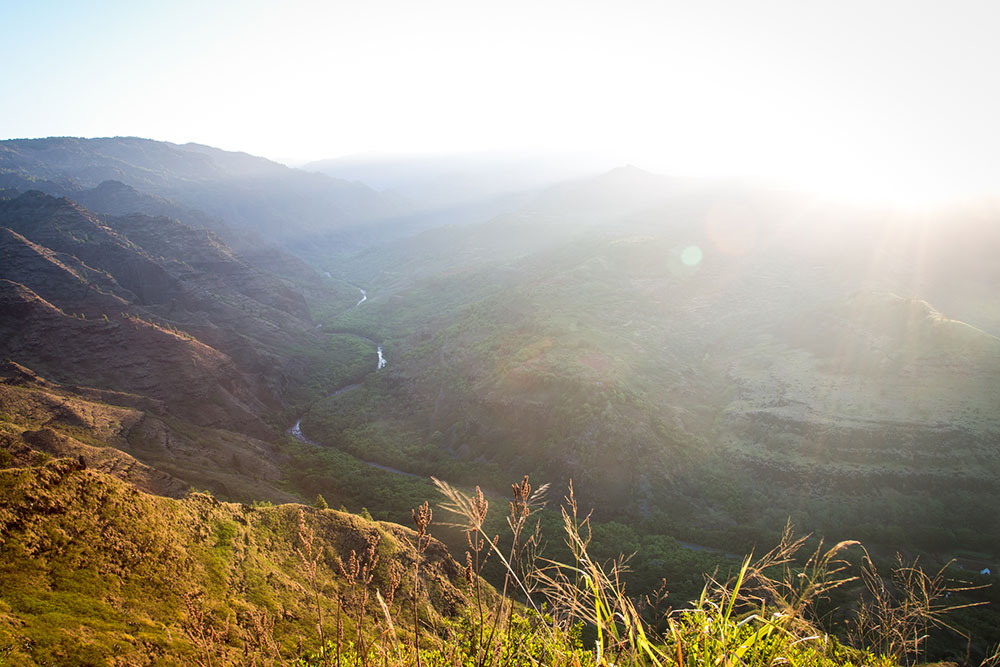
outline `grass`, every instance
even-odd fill
[[[533,489],[527,478],[511,486],[511,497],[499,513],[483,491],[467,493],[438,480],[436,484],[444,499],[435,512],[426,501],[411,512],[414,531],[330,510],[302,506],[238,505],[196,493],[180,501],[138,493],[129,485],[61,458],[39,467],[1,470],[0,653],[11,664],[94,664],[120,655],[126,663],[240,665],[479,667],[506,665],[736,667],[876,665],[910,665],[925,658],[927,631],[966,605],[959,588],[946,580],[943,570],[932,574],[902,562],[884,576],[854,542],[825,547],[787,533],[776,548],[757,558],[748,557],[729,573],[712,573],[694,600],[671,597],[663,586],[657,595],[628,590],[628,559],[595,556],[591,516],[582,514],[571,486],[558,513],[543,508],[548,487]],[[567,558],[550,556],[540,519],[559,516]],[[854,604],[840,604],[849,632],[833,637],[828,613],[831,597],[852,590]],[[443,530],[464,532],[464,568],[431,533]],[[500,569],[496,589],[482,578],[487,567]]]
[[[348,589],[336,567],[370,538],[377,538],[382,563],[371,582],[391,581],[391,563],[412,560],[396,526],[372,523],[337,511],[302,508],[307,526],[314,531],[318,569],[313,580],[300,573],[298,511],[289,505],[255,507],[220,502],[204,494],[193,494],[181,501],[143,494],[126,484],[94,470],[80,470],[76,462],[59,459],[38,467],[0,470],[0,656],[6,652],[10,664],[105,664],[115,656],[125,664],[193,664],[195,655],[214,664],[251,664],[237,659],[246,648],[244,634],[259,637],[258,625],[274,624],[269,640],[280,649],[284,665],[299,655],[298,645],[316,645],[315,596],[305,592],[318,589],[324,607],[334,607]],[[442,564],[446,554],[440,544],[422,567],[422,594],[446,598],[460,596]],[[219,642],[208,659],[188,631],[202,638],[217,636]],[[440,624],[441,614],[424,606],[421,618]],[[193,619],[196,606],[201,620]]]
[[[913,630],[943,623],[945,615],[961,607],[941,602],[961,588],[951,587],[940,574],[928,575],[917,567],[900,564],[887,582],[879,576],[870,558],[865,559],[862,579],[870,598],[860,600],[853,618],[856,646],[845,645],[822,628],[817,606],[834,590],[859,581],[845,555],[857,542],[843,542],[799,556],[808,538],[795,538],[788,528],[779,545],[759,558],[747,557],[733,577],[722,580],[709,577],[699,598],[679,609],[659,609],[666,595],[640,602],[627,595],[621,578],[626,569],[625,558],[603,563],[590,556],[590,516],[581,517],[571,488],[561,512],[565,536],[574,558],[568,563],[541,558],[536,533],[525,532],[546,489],[533,492],[527,478],[514,486],[507,521],[511,539],[508,549],[501,550],[499,538],[484,531],[490,503],[478,488],[471,496],[441,481],[435,483],[446,499],[441,506],[467,534],[466,578],[469,588],[469,607],[463,619],[435,631],[441,643],[423,644],[415,631],[412,637],[396,632],[407,612],[401,606],[397,618],[376,589],[379,607],[373,610],[367,624],[362,620],[363,604],[357,608],[356,628],[370,628],[368,637],[331,640],[295,664],[305,665],[457,665],[481,667],[504,665],[698,667],[709,665],[731,667],[797,665],[821,667],[911,665],[919,659],[925,634]],[[488,558],[500,559],[507,574],[500,595],[484,590],[479,572]],[[413,512],[418,546],[433,518],[427,503]],[[421,625],[414,602],[413,628]],[[583,643],[580,630],[586,630],[589,646]],[[356,568],[347,578],[358,582]]]

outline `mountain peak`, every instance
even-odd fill
[[[633,164],[629,163],[612,169],[607,174],[626,174],[637,175],[654,176],[654,174]]]
[[[102,182],[93,190],[103,193],[133,193],[138,194],[138,191],[134,188],[117,180],[110,179]]]

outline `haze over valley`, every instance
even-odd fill
[[[281,12],[254,5],[239,19],[209,2],[197,27],[187,5],[175,16],[129,9],[102,28],[107,6],[75,19],[110,46],[134,48],[159,96],[51,75],[93,111],[56,116],[49,90],[37,92],[37,113],[0,109],[0,310],[0,664],[404,664],[689,665],[994,663],[997,657],[1000,475],[1000,189],[991,159],[993,91],[973,85],[995,51],[981,40],[988,9],[968,7],[945,29],[935,8],[895,7],[913,26],[896,34],[887,8],[719,5],[721,11],[635,3],[629,12],[594,3],[576,8],[509,8],[300,6]],[[156,20],[192,42],[177,54],[134,42]],[[77,75],[102,65],[124,82],[137,66],[81,51]],[[63,9],[45,42],[57,50],[79,42]],[[933,68],[923,48],[933,37],[954,47]],[[16,82],[39,72],[44,59],[15,74]],[[952,93],[953,109],[921,87]],[[214,52],[202,32],[219,29]],[[221,71],[232,94],[210,82]],[[911,101],[913,120],[895,113]]]

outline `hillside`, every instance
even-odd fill
[[[148,394],[168,403],[181,415],[203,425],[235,428],[258,436],[268,432],[260,420],[268,411],[279,410],[288,373],[298,371],[294,360],[284,356],[287,349],[315,335],[305,297],[289,283],[240,259],[212,233],[194,229],[171,219],[136,215],[100,218],[70,201],[30,192],[0,202],[0,223],[5,261],[0,269],[6,303],[2,326],[12,334],[4,338],[3,355],[64,381]]]
[[[334,610],[361,588],[379,592],[393,611],[405,604],[413,585],[413,564],[420,559],[420,606],[423,619],[433,627],[464,611],[467,604],[462,569],[435,540],[417,556],[415,532],[396,525],[371,522],[340,512],[286,505],[221,503],[209,495],[194,493],[181,500],[150,495],[71,459],[55,459],[38,467],[0,469],[0,644],[6,664],[190,664],[199,663],[234,664],[242,660],[289,661],[316,644],[317,605],[328,610],[323,622],[325,635],[354,634],[354,609],[339,617]],[[353,553],[373,567],[371,584],[359,586],[337,574]],[[310,576],[308,562],[318,565],[315,581]]]
[[[282,488],[282,459],[273,443],[251,437],[243,432],[203,426],[188,421],[167,403],[147,395],[76,385],[66,385],[49,380],[14,362],[5,362],[0,369],[0,442],[5,452],[0,459],[26,465],[46,456],[84,457],[90,466],[126,480],[145,491],[172,496],[184,495],[191,487],[211,489],[229,499],[251,501],[260,499],[287,502],[297,497]],[[165,368],[163,384],[178,381],[171,368]]]
[[[189,227],[210,230],[215,234],[241,258],[254,265],[281,276],[308,285],[315,284],[317,276],[313,270],[300,259],[263,240],[258,233],[246,228],[228,224],[197,209],[178,205],[164,198],[142,192],[119,181],[109,180],[101,183],[92,189],[71,191],[71,199],[85,208],[96,213],[117,216],[124,216],[137,213],[156,218],[166,217],[179,221]]]
[[[119,181],[138,190],[201,211],[228,224],[257,232],[266,238],[306,250],[310,240],[336,238],[339,232],[399,216],[408,210],[398,198],[380,194],[363,185],[335,179],[324,175],[295,170],[265,159],[196,144],[181,145],[129,137],[89,139],[63,138],[0,141],[0,186],[23,190],[38,189],[60,196],[72,196],[75,191],[93,188],[108,180]]]
[[[197,492],[179,500],[152,495],[89,467],[85,460],[62,458],[0,470],[0,651],[7,664],[259,664],[442,665],[471,660],[481,664],[540,664],[558,667],[608,664],[608,657],[634,665],[710,664],[731,655],[743,656],[752,667],[787,660],[812,667],[905,664],[922,653],[922,639],[911,645],[898,642],[893,632],[910,630],[913,623],[936,624],[951,605],[939,603],[956,592],[955,606],[969,601],[960,591],[931,574],[929,595],[919,598],[934,607],[911,618],[882,615],[867,619],[846,604],[859,589],[849,586],[836,599],[846,607],[837,614],[878,652],[850,648],[814,625],[826,593],[857,580],[845,573],[848,544],[817,551],[815,557],[794,560],[803,543],[788,536],[776,550],[742,566],[736,578],[710,580],[688,610],[659,609],[668,594],[661,586],[656,604],[640,605],[624,595],[620,565],[601,565],[589,552],[589,520],[568,513],[566,537],[574,545],[575,565],[532,559],[512,570],[548,583],[532,592],[532,606],[543,600],[552,615],[541,616],[502,597],[475,576],[490,548],[471,546],[464,569],[423,528],[433,522],[425,506],[413,514],[420,532],[321,507],[225,503]],[[517,534],[537,501],[526,481],[514,487],[510,525]],[[472,531],[487,509],[482,499],[444,487],[452,508],[465,507]],[[597,640],[580,640],[580,622],[598,629]],[[753,590],[772,590],[769,615]],[[895,579],[893,593],[921,593]],[[786,562],[795,564],[783,574],[773,568]],[[586,574],[583,581],[557,574]],[[903,607],[889,601],[888,614]],[[729,616],[738,604],[739,619]]]
[[[43,498],[68,479],[87,501],[90,484],[143,498],[142,507],[113,520],[130,522],[148,513],[184,519],[157,525],[179,544],[203,542],[203,563],[250,543],[288,565],[290,508],[257,508],[288,535],[282,544],[267,542],[249,516],[253,502],[310,502],[319,495],[358,514],[407,523],[412,509],[435,495],[430,475],[470,489],[480,484],[490,502],[506,507],[506,485],[525,476],[554,483],[553,498],[564,496],[572,479],[581,507],[594,507],[589,547],[600,561],[636,552],[614,583],[644,596],[668,578],[676,605],[699,596],[705,571],[732,574],[740,556],[777,542],[787,521],[828,540],[862,538],[881,562],[899,551],[943,567],[951,557],[976,570],[996,566],[1000,523],[987,511],[998,500],[1000,322],[981,294],[997,272],[990,253],[997,235],[987,209],[912,221],[787,193],[664,178],[629,167],[532,193],[487,222],[444,225],[379,244],[381,222],[358,226],[369,246],[359,251],[313,239],[309,255],[320,271],[195,203],[157,188],[173,183],[190,194],[217,178],[265,179],[260,195],[292,175],[251,158],[188,146],[195,158],[152,145],[143,189],[127,184],[143,144],[118,140],[40,149],[34,175],[6,173],[7,182],[57,189],[0,192],[0,451],[0,466],[18,482],[0,493],[0,501],[21,514],[22,487]],[[215,622],[250,620],[246,596],[260,572],[234,565],[222,574],[188,561],[175,578],[211,586]],[[176,593],[130,651],[138,663],[149,649],[182,661],[196,655],[176,630],[201,613],[180,603]],[[12,632],[78,627],[73,619],[91,614],[79,598],[62,617],[39,619],[42,602],[0,597],[20,606],[7,618]],[[555,560],[573,561],[554,506],[539,534]],[[961,619],[983,654],[995,612],[976,610]],[[112,552],[92,551],[81,562],[103,568],[127,544],[158,544],[148,533],[128,533]],[[46,651],[81,650],[92,640],[70,629],[42,640]],[[286,649],[315,625],[295,610],[278,632]],[[108,179],[103,160],[114,153],[117,182],[66,180],[55,167]],[[150,593],[141,587],[93,592],[96,606]],[[22,551],[0,549],[14,572],[60,571],[62,565],[21,567]],[[454,526],[435,533],[458,555],[470,544]],[[480,571],[498,587],[506,582],[502,560],[494,557]],[[64,498],[46,521],[92,511]],[[256,607],[289,610],[288,584]],[[936,633],[936,655],[954,655],[959,638]],[[504,532],[504,515],[494,512],[481,528],[486,538]],[[123,630],[112,623],[93,643],[97,652]],[[206,489],[239,507],[208,501],[191,489]],[[73,533],[67,525],[44,524],[44,534]],[[234,624],[223,653],[241,647]],[[843,597],[836,618],[850,617],[850,596]],[[344,240],[336,220],[323,229]]]
[[[777,533],[790,514],[798,525],[835,537],[858,537],[893,548],[997,550],[1000,524],[979,509],[996,501],[1000,344],[993,334],[949,317],[947,306],[964,313],[987,268],[996,225],[964,223],[963,254],[947,232],[956,216],[907,223],[870,210],[838,208],[794,195],[685,185],[627,169],[555,189],[522,210],[480,225],[431,232],[366,251],[340,266],[344,275],[362,275],[373,296],[366,308],[349,311],[328,326],[366,330],[383,341],[394,364],[365,387],[316,406],[303,422],[304,431],[347,452],[405,470],[466,478],[487,469],[501,478],[527,468],[552,479],[572,478],[600,499],[607,514],[640,521],[650,529],[741,549]],[[980,324],[998,330],[988,308],[977,312]],[[940,303],[926,304],[920,294],[930,284]],[[932,281],[953,266],[949,286]]]

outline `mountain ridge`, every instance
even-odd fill
[[[295,170],[269,160],[197,145],[186,146],[138,138],[107,138],[81,139],[71,137],[0,141],[0,185],[6,176],[12,186],[22,188],[34,178],[63,189],[56,194],[72,194],[72,190],[92,188],[107,180],[121,181],[139,190],[197,208],[232,225],[248,228],[281,243],[308,248],[305,239],[321,239],[336,231],[393,219],[406,213],[406,206],[396,198],[380,195],[366,186],[340,181],[324,175]]]

